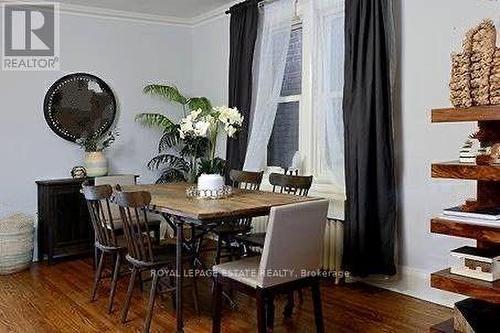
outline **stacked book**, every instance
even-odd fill
[[[450,218],[458,222],[463,222],[471,224],[475,224],[488,226],[499,227],[500,229],[500,208],[490,209],[472,212],[467,212],[462,210],[461,206],[458,206],[450,208],[444,209],[443,212],[444,218]]]

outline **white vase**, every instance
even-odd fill
[[[85,154],[85,158],[84,165],[85,163],[86,172],[88,177],[96,177],[103,176],[107,175],[108,171],[108,163],[106,158],[102,152],[88,152]]]
[[[202,174],[198,179],[198,190],[209,190],[214,191],[222,189],[224,186],[224,179],[221,175],[217,174]]]

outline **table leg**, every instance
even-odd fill
[[[183,332],[183,318],[182,299],[183,267],[182,253],[183,241],[183,223],[178,219],[175,220],[176,226],[176,288],[176,306],[177,328],[177,332],[179,333]]]

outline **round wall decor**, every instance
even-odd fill
[[[49,89],[45,97],[44,104],[44,115],[47,123],[52,130],[59,136],[67,140],[74,142],[79,138],[86,137],[102,133],[103,134],[111,128],[116,116],[116,100],[114,95],[109,86],[101,79],[93,75],[85,73],[75,73],[63,77],[56,81]]]

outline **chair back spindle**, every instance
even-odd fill
[[[259,190],[261,185],[263,176],[263,172],[255,172],[235,170],[230,170],[230,179],[232,183],[232,186],[238,188],[248,190]]]
[[[304,176],[288,175],[276,173],[271,173],[269,177],[269,181],[273,187],[273,192],[291,194],[299,196],[307,196],[311,187],[313,179],[313,176]]]
[[[119,207],[129,254],[133,259],[142,262],[153,262],[153,251],[152,242],[148,225],[146,209],[151,201],[151,196],[150,192],[141,191],[137,192],[117,192],[112,200]]]
[[[126,174],[122,175],[107,176],[97,177],[94,179],[94,183],[96,186],[103,185],[110,185],[113,189],[117,186],[124,185],[136,185],[136,176],[132,174]],[[119,208],[115,204],[111,202],[110,204],[111,210],[112,215],[115,220],[120,220],[121,216]]]
[[[105,247],[116,247],[118,246],[114,230],[113,217],[110,202],[111,197],[113,192],[111,186],[107,185],[94,186],[90,186],[84,183],[82,187],[82,191],[86,200],[92,224],[98,244]]]
[[[235,170],[230,170],[230,179],[232,183],[232,186],[237,188],[254,191],[259,190],[262,182],[264,172],[255,172]],[[250,228],[252,218],[242,218],[235,222],[238,226],[246,228]]]

